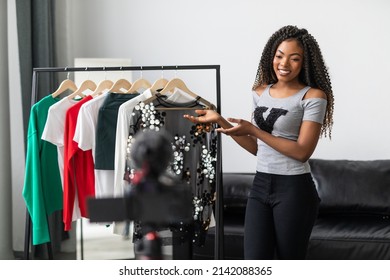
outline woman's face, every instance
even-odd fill
[[[290,39],[282,42],[277,48],[274,56],[273,63],[273,69],[279,82],[287,82],[296,81],[302,68],[303,60],[303,50],[298,41],[294,39]]]

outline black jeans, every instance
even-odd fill
[[[277,175],[257,172],[251,189],[249,195],[246,209],[244,243],[244,253],[245,259],[305,259],[310,235],[318,212],[319,201],[319,197],[310,173],[299,175]]]

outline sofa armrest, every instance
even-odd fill
[[[251,188],[255,174],[253,173],[223,173],[222,183],[223,187],[224,207],[225,211],[245,211],[249,189]]]

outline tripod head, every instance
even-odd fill
[[[135,176],[132,181],[132,186],[128,196],[131,201],[127,208],[132,212],[137,214],[142,222],[152,222],[151,217],[156,222],[160,221],[161,224],[182,222],[189,219],[183,217],[183,212],[191,218],[192,208],[192,198],[189,187],[167,173],[167,169],[173,158],[172,141],[172,137],[164,130],[157,131],[147,130],[137,134],[132,145],[132,150],[131,157],[136,171]]]
[[[169,165],[173,158],[173,155],[171,145],[171,136],[164,130],[157,131],[151,130],[146,130],[137,134],[132,145],[131,159],[135,169],[143,171],[144,176],[156,179],[166,171]]]

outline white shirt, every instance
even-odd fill
[[[108,92],[106,92],[98,96],[86,103],[81,106],[78,117],[76,127],[74,138],[73,140],[78,144],[79,148],[85,151],[88,150],[92,150],[93,159],[95,156],[96,131],[98,117],[100,108],[103,104]],[[95,197],[98,198],[113,196],[112,192],[113,176],[113,170],[98,170],[94,169],[95,181]]]
[[[84,151],[92,149],[92,154],[94,158],[95,154],[95,141],[97,121],[99,109],[103,103],[107,93],[104,93],[83,104],[80,108],[76,125],[75,134],[73,140],[78,143],[78,147]]]
[[[133,109],[139,102],[144,101],[153,96],[149,88],[143,92],[143,93],[136,97],[126,102],[119,107],[117,125],[116,132],[115,155],[115,164],[114,169],[115,173],[114,184],[114,192],[115,196],[119,197],[123,197],[125,187],[127,183],[123,178],[125,172],[126,162],[125,158],[127,145],[127,141],[129,134],[129,130],[130,122],[132,118]],[[167,100],[171,102],[176,102],[176,103],[193,101],[192,97],[176,89],[172,94],[167,95]]]
[[[133,109],[139,102],[144,101],[153,96],[153,94],[148,88],[140,95],[126,102],[119,107],[117,124],[115,149],[114,184],[114,195],[117,197],[124,197],[124,191],[128,185],[128,182],[123,179],[126,165],[126,157],[127,141],[129,134],[129,129],[132,117]],[[167,94],[168,100],[172,102],[189,102],[194,98],[176,89],[173,94]],[[125,224],[122,222],[115,222],[114,233],[117,234],[122,234]]]

